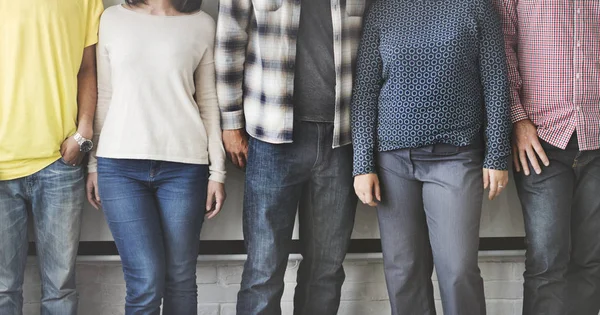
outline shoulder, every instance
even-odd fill
[[[207,35],[214,36],[216,29],[216,23],[214,19],[210,15],[203,11],[199,11],[193,14],[192,22],[194,27],[202,33]]]
[[[119,3],[118,5],[114,5],[109,7],[105,9],[103,13],[102,12],[101,20],[108,20],[113,18],[118,15],[121,8],[119,7],[121,6]]]

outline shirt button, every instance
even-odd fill
[[[577,10],[577,14],[581,14],[581,8],[578,8]]]
[[[579,41],[577,41],[577,47],[581,47],[581,42]]]
[[[578,106],[576,107],[577,111],[580,111],[581,110],[580,106]]]
[[[580,73],[577,73],[576,75],[576,79],[580,79],[581,76]]]

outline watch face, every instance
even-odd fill
[[[86,153],[92,150],[93,146],[93,142],[89,140],[85,140],[80,146],[80,151]]]

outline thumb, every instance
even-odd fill
[[[381,193],[380,184],[378,180],[377,179],[374,183],[374,191],[376,200],[380,202],[381,200]]]
[[[215,194],[214,192],[209,190],[207,195],[206,206],[206,211],[210,211],[212,210],[215,199]]]
[[[489,187],[490,181],[489,175],[489,171],[488,169],[484,169],[483,172],[483,181],[484,189],[487,189]]]

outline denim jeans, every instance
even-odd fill
[[[482,315],[486,314],[483,284],[478,265],[479,232],[483,193],[482,172],[484,151],[475,147],[459,147],[442,144],[413,149],[404,149],[379,153],[377,159],[382,198],[377,210],[381,235],[386,281],[393,315],[436,315],[432,279],[434,264],[437,274],[444,315]]]
[[[550,161],[550,165],[542,168],[542,173],[526,176],[521,172],[515,175],[519,196],[522,204],[525,223],[527,246],[523,310],[523,315],[597,315],[600,308],[600,151],[579,151],[577,140],[574,136],[566,148],[562,150],[542,141],[542,145]]]
[[[41,315],[73,315],[77,313],[78,300],[75,284],[75,263],[80,233],[81,218],[85,197],[85,188],[82,166],[73,167],[59,160],[33,175],[13,180],[0,181],[0,315],[22,315],[24,270],[26,264],[28,243],[28,220],[32,218],[42,284]],[[28,211],[33,215],[29,219]]]
[[[122,260],[127,292],[125,310],[125,315],[159,315],[161,300],[163,301],[163,315],[184,315],[197,314],[197,297],[196,270],[200,233],[205,214],[208,174],[208,166],[157,161],[98,158],[98,183],[102,207]]]
[[[303,256],[298,272],[294,303],[294,314],[327,315],[336,314],[339,306],[342,284],[345,277],[342,265],[349,243],[355,217],[356,199],[353,189],[352,170],[352,150],[350,146],[332,149],[333,125],[324,123],[297,122],[294,127],[294,142],[289,144],[270,144],[254,139],[250,139],[245,191],[243,222],[244,235],[248,256],[243,273],[241,289],[238,295],[237,315],[270,315],[281,314],[280,301],[284,288],[283,278],[286,269],[296,214],[299,213],[301,252]]]

